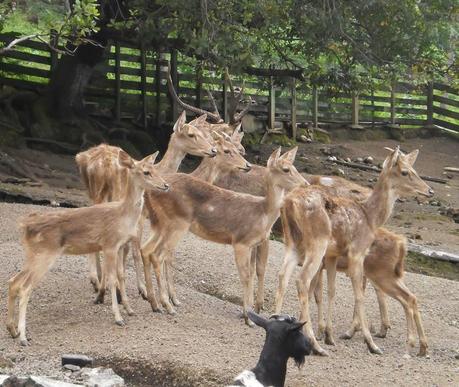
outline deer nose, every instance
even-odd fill
[[[217,153],[217,149],[216,148],[212,148],[211,151],[212,155],[216,155]]]
[[[434,194],[434,190],[431,188],[429,188],[428,192],[430,196],[433,196]]]
[[[251,170],[252,166],[251,164],[247,162],[246,165],[246,170],[249,171]]]

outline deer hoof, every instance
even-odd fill
[[[377,333],[374,336],[378,338],[386,338],[387,333],[385,330],[384,332],[382,331]]]
[[[12,338],[17,338],[19,336],[19,332],[18,331],[15,327],[11,325],[7,325],[7,329],[10,334]]]
[[[95,293],[99,292],[99,281],[95,280],[96,279],[91,279],[90,282],[93,287]]]
[[[127,324],[125,322],[122,318],[121,320],[117,320],[115,321],[116,325],[123,327]]]
[[[334,340],[332,336],[328,334],[325,335],[325,341],[324,339],[325,344],[334,346],[336,345]]]
[[[327,357],[329,356],[328,352],[323,349],[319,347],[320,348],[314,348],[313,350],[313,354],[319,356]]]
[[[181,304],[181,302],[176,298],[171,298],[171,301],[174,306],[180,306]]]
[[[340,334],[340,339],[347,340],[348,340],[352,339],[353,335],[349,334],[351,333],[346,332],[344,333],[341,335]]]
[[[139,289],[139,294],[144,300],[148,300],[148,298],[147,293],[145,289]]]
[[[30,346],[30,344],[28,340],[26,339],[22,339],[24,340],[20,340],[20,345],[25,347]]]
[[[372,347],[369,346],[369,349],[370,353],[374,354],[381,355],[383,354],[382,350],[376,346]]]
[[[419,350],[419,354],[418,352],[417,356],[422,357],[428,356],[427,355],[427,346],[425,345],[421,345]]]
[[[104,302],[104,296],[102,296],[98,295],[94,301],[94,304],[103,304]]]

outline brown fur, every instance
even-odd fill
[[[331,315],[335,292],[335,276],[338,257],[345,257],[348,263],[348,272],[353,285],[356,305],[355,322],[359,322],[370,352],[382,353],[373,341],[366,324],[363,303],[363,266],[364,259],[375,238],[378,228],[383,225],[389,216],[397,196],[417,193],[430,196],[434,193],[419,177],[412,167],[418,151],[404,156],[397,148],[386,160],[380,176],[371,195],[362,202],[332,195],[327,187],[311,186],[295,190],[287,196],[282,216],[286,220],[290,217],[295,217],[301,226],[301,234],[290,235],[288,228],[284,230],[284,240],[286,244],[286,255],[279,277],[279,284],[276,300],[276,313],[280,313],[286,286],[296,264],[302,265],[297,284],[301,307],[301,320],[307,322],[305,326],[307,335],[312,342],[315,351],[320,354],[326,354],[315,339],[310,320],[308,297],[313,279],[320,267],[323,259],[327,269],[329,301],[325,334],[327,344],[334,344]]]
[[[150,156],[139,162],[135,162],[125,152],[120,151],[118,157],[119,166],[129,170],[126,194],[122,201],[99,204],[89,207],[62,210],[40,214],[34,213],[24,218],[20,224],[25,255],[22,271],[9,280],[7,328],[13,337],[20,336],[21,345],[28,345],[26,334],[26,309],[32,290],[44,276],[58,257],[64,254],[85,254],[104,251],[105,259],[97,302],[103,302],[104,295],[107,281],[112,297],[112,308],[117,324],[124,325],[118,306],[115,289],[116,281],[119,283],[122,302],[128,313],[133,314],[129,305],[124,284],[124,274],[123,265],[117,263],[121,248],[131,239],[137,236],[137,224],[141,215],[144,189],[167,189],[165,182],[158,174],[153,164],[157,154]],[[19,315],[17,321],[15,317],[16,300],[19,296]]]

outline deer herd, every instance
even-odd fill
[[[177,245],[188,231],[205,240],[232,246],[243,293],[243,314],[246,324],[254,325],[248,317],[251,307],[258,313],[264,308],[264,284],[271,228],[277,219],[281,218],[285,247],[285,257],[279,274],[274,313],[281,314],[287,286],[295,268],[299,267],[296,283],[303,331],[315,354],[328,355],[318,342],[323,335],[325,344],[334,345],[335,340],[332,328],[336,271],[344,271],[350,278],[354,295],[354,311],[352,325],[342,337],[349,339],[360,329],[371,353],[382,353],[374,342],[365,316],[364,295],[367,278],[375,288],[381,316],[381,327],[377,337],[384,337],[390,327],[385,298],[386,294],[399,301],[406,313],[407,343],[414,347],[417,333],[419,340],[419,355],[426,355],[427,343],[415,297],[403,281],[406,239],[383,228],[398,198],[413,195],[433,196],[433,190],[421,179],[413,168],[418,152],[404,153],[398,148],[390,149],[377,182],[372,190],[335,176],[302,176],[294,166],[297,147],[282,154],[280,148],[271,153],[266,166],[252,165],[245,160],[240,121],[248,108],[236,113],[243,90],[231,87],[230,124],[223,123],[216,107],[214,113],[203,111],[181,102],[172,86],[170,91],[182,108],[202,114],[187,124],[184,109],[174,126],[168,148],[161,161],[155,164],[157,152],[137,162],[119,147],[101,144],[76,155],[78,169],[93,205],[89,207],[30,214],[20,222],[25,258],[22,270],[9,281],[7,328],[13,338],[19,337],[21,345],[28,345],[26,334],[26,309],[32,291],[60,255],[89,255],[89,279],[97,294],[96,303],[103,303],[105,291],[109,290],[116,324],[125,325],[117,298],[129,316],[133,314],[126,291],[126,266],[129,249],[133,255],[139,294],[149,302],[154,313],[164,309],[174,315],[179,302],[174,283],[174,253]],[[203,157],[200,165],[190,174],[178,173],[179,166],[187,154]],[[314,335],[308,301],[314,295],[318,308],[318,332]],[[322,278],[324,269],[327,275],[328,304],[326,322],[323,317]],[[157,282],[159,302],[152,283],[152,270]],[[148,228],[148,239],[142,243],[143,228]],[[255,276],[257,280],[257,292],[254,300]]]

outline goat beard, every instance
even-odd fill
[[[296,365],[299,369],[300,368],[304,365],[305,361],[305,355],[298,355],[293,357]]]

